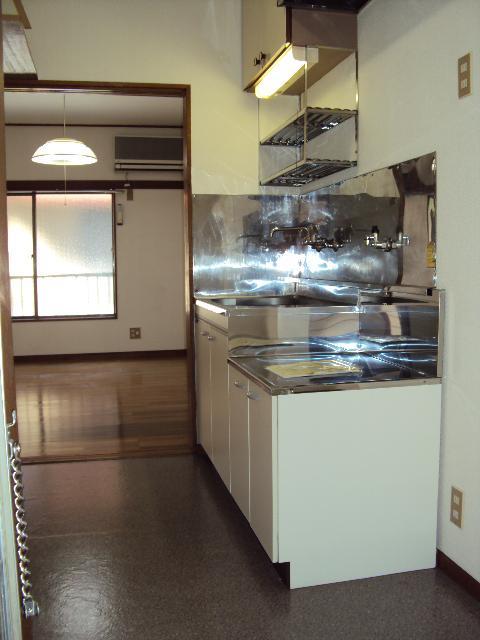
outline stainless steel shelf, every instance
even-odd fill
[[[320,159],[306,159],[288,166],[280,172],[269,177],[261,182],[261,186],[288,186],[293,187],[302,186],[311,182],[351,167],[357,165],[356,161]]]
[[[279,146],[292,146],[299,147],[304,144],[304,124],[305,112],[307,119],[307,141],[311,140],[326,132],[331,130],[343,122],[357,115],[357,110],[307,107],[296,114],[280,127],[272,133],[260,141],[260,145]]]

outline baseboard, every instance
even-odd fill
[[[478,581],[458,565],[441,551],[437,549],[437,567],[441,569],[452,579],[460,585],[476,599],[480,601],[480,582]]]
[[[14,359],[16,363],[40,363],[63,362],[69,361],[72,362],[102,360],[131,359],[152,359],[185,357],[187,353],[185,348],[180,350],[135,351],[99,353],[65,354],[35,355],[15,356]]]
[[[162,447],[137,451],[94,454],[35,456],[22,457],[22,464],[27,465],[43,464],[66,463],[87,462],[113,460],[158,457],[168,457],[186,455],[191,455],[194,451],[193,447],[185,446],[177,447]]]

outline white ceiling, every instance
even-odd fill
[[[134,96],[76,93],[67,93],[66,98],[66,123],[72,125],[76,124],[113,125],[175,126],[181,126],[183,119],[183,99],[178,97],[164,97]],[[5,91],[5,123],[58,124],[63,122],[63,94],[53,93],[13,92]]]

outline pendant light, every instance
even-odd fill
[[[81,141],[66,137],[66,98],[64,93],[63,100],[63,131],[64,137],[49,140],[38,148],[32,156],[32,161],[38,164],[68,166],[75,166],[92,164],[97,162],[97,158],[94,152],[86,145]]]

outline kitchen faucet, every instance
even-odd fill
[[[280,232],[286,232],[297,231],[299,236],[302,233],[306,233],[305,237],[306,239],[312,234],[309,228],[305,226],[296,226],[288,227],[286,226],[282,227],[278,226],[274,226],[270,232],[270,238],[273,238],[274,234]]]
[[[270,232],[270,237],[273,238],[274,234],[278,232],[284,232],[297,231],[299,235],[304,234],[304,239],[302,244],[310,246],[319,252],[323,249],[329,248],[336,252],[340,248],[344,246],[345,242],[340,238],[335,237],[329,238],[319,235],[319,229],[317,225],[311,225],[307,226],[284,227],[274,226]]]

